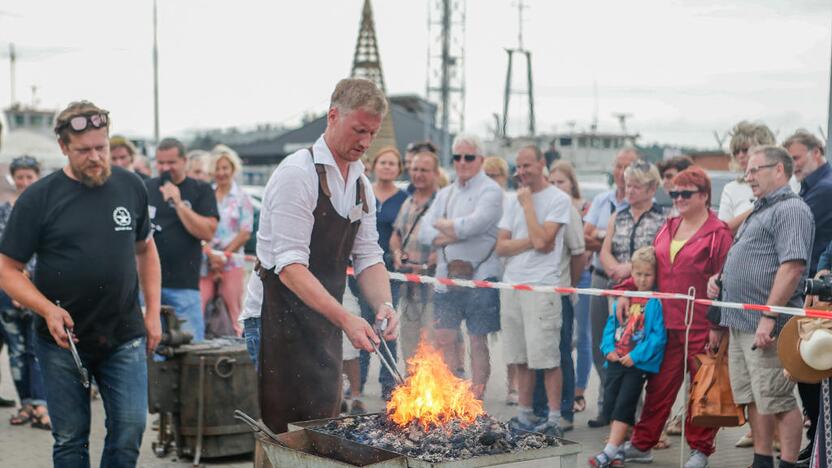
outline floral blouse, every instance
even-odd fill
[[[240,231],[245,230],[253,233],[254,215],[254,208],[250,197],[233,181],[231,191],[224,197],[222,201],[218,201],[218,209],[220,217],[214,237],[210,243],[210,247],[215,250],[224,250],[237,235]],[[245,262],[242,258],[231,257],[225,264],[224,271],[243,267]],[[202,276],[206,276],[209,270],[207,261],[207,257],[203,256],[203,261],[201,271]],[[242,245],[236,253],[243,254],[243,249]]]

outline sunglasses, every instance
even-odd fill
[[[108,115],[105,113],[95,113],[91,114],[84,114],[72,117],[58,126],[56,130],[60,131],[67,127],[75,132],[82,132],[91,127],[94,128],[99,129],[107,126],[108,122]]]
[[[430,142],[421,142],[417,143],[412,143],[408,146],[406,150],[407,152],[416,153],[420,152],[427,151],[435,153],[437,152],[436,147]]]
[[[458,154],[453,154],[452,157],[454,162],[458,162],[463,159],[463,157],[466,162],[473,162],[477,159],[477,155],[473,154],[464,154],[466,155]]]
[[[631,168],[638,170],[642,172],[647,172],[649,171],[651,167],[650,163],[647,162],[642,160],[637,160],[630,164]]]
[[[683,190],[681,191],[669,191],[668,193],[671,199],[676,199],[680,197],[686,200],[691,198],[694,193],[699,193],[699,190]]]
[[[749,148],[739,148],[741,149],[734,150],[732,154],[735,157],[740,154],[743,153],[747,153],[749,150]]]

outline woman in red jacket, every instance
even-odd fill
[[[673,189],[669,193],[680,215],[668,220],[658,233],[654,242],[657,260],[657,289],[662,292],[687,294],[690,286],[696,288],[696,298],[706,298],[707,282],[709,277],[720,271],[732,242],[731,230],[710,210],[711,184],[708,176],[700,167],[694,166],[679,173],[673,180]],[[630,443],[625,446],[626,461],[652,461],[651,449],[658,441],[684,379],[685,301],[666,299],[663,303],[667,342],[661,369],[648,379],[643,411],[640,419],[634,428]],[[689,468],[707,466],[707,458],[714,450],[714,438],[718,429],[704,428],[692,425],[688,419],[685,432],[687,441],[692,450],[690,460],[684,465]],[[688,344],[688,366],[692,380],[695,373],[694,356],[704,352],[711,324],[706,318],[707,306],[695,304]]]

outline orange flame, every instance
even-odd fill
[[[476,418],[484,413],[482,402],[474,397],[470,383],[453,375],[443,360],[441,352],[434,348],[423,339],[418,346],[416,354],[408,362],[409,375],[404,385],[395,388],[387,405],[387,416],[398,425],[404,427],[417,420],[427,432],[431,425],[440,426],[453,420],[459,420],[466,424],[473,423]]]

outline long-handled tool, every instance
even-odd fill
[[[81,378],[81,383],[85,388],[89,388],[90,384],[88,371],[84,368],[75,344],[75,337],[72,331],[68,327],[63,327],[67,335],[70,346],[70,350],[72,354],[75,364],[80,374]]]
[[[387,319],[385,319],[376,326],[375,330],[380,339],[381,344],[385,351],[386,355],[380,351],[379,347],[371,340],[370,340],[373,347],[380,360],[397,382],[398,385],[402,385],[406,382],[396,366],[396,361],[391,351],[383,338],[383,333],[387,326]],[[389,362],[387,357],[387,356],[389,356]]]

